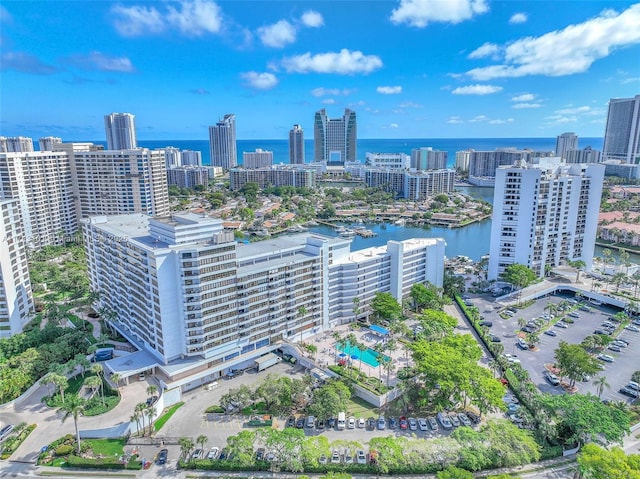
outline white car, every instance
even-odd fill
[[[365,428],[366,425],[365,420],[364,418],[359,418],[358,421],[358,428]]]
[[[612,363],[615,361],[615,358],[609,355],[605,354],[600,354],[597,356],[597,360],[598,359],[605,362]]]
[[[207,455],[207,459],[212,460],[217,458],[219,452],[219,448],[217,447],[212,447]]]
[[[339,450],[334,450],[332,454],[330,462],[333,464],[339,464],[340,462],[340,455],[338,451]]]
[[[546,372],[545,375],[544,375],[548,382],[554,386],[556,386],[560,384],[560,380],[558,378],[555,374],[548,372]]]
[[[633,332],[640,332],[640,328],[637,326],[633,325],[629,325],[624,329],[626,329]]]
[[[519,358],[514,354],[503,354],[503,357],[509,362],[513,364],[518,364],[521,362]]]
[[[424,418],[419,418],[418,421],[418,423],[420,431],[428,431],[429,429],[429,427],[426,419]]]
[[[348,429],[355,429],[356,425],[356,421],[355,417],[351,416],[348,420]]]
[[[415,418],[410,418],[408,419],[409,425],[409,429],[413,431],[417,430],[418,428],[418,424]]]
[[[358,464],[366,464],[367,462],[366,455],[364,451],[363,450],[359,450],[358,452],[357,450],[356,460]]]

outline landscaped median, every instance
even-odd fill
[[[11,435],[1,444],[0,451],[1,449],[0,458],[4,460],[9,458],[36,427],[36,424],[28,425],[25,423],[21,423],[13,429]]]
[[[77,446],[74,435],[69,434],[50,444],[40,455],[38,459],[38,465],[85,469],[109,469],[116,470],[120,469],[139,470],[143,467],[141,460],[137,455],[124,454],[124,447],[127,442],[123,439],[106,439],[86,440],[82,441],[79,455],[77,451]]]

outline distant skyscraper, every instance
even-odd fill
[[[33,142],[32,138],[19,136],[21,137],[0,137],[0,152],[34,152]]]
[[[235,114],[227,114],[214,126],[209,126],[210,156],[211,166],[219,166],[225,169],[229,169],[237,166],[236,131],[235,118]]]
[[[585,147],[587,148],[582,149],[568,150],[564,153],[567,155],[563,158],[566,163],[600,163],[601,157],[601,152],[593,149],[589,146]]]
[[[578,150],[578,137],[575,133],[571,132],[567,132],[557,136],[556,142],[555,155],[564,159],[566,158],[566,152],[569,150]]]
[[[614,160],[618,160],[624,163],[630,163],[635,164],[640,162],[640,95],[636,95],[634,98],[614,99],[610,100],[606,127],[605,132],[603,151],[603,161]]]
[[[181,158],[182,166],[202,166],[202,157],[200,151],[190,150],[183,150],[181,153]]]
[[[448,152],[444,151],[434,150],[430,147],[420,147],[422,148],[412,150],[411,155],[411,168],[414,168],[418,170],[429,170],[446,169],[447,164]]]
[[[54,144],[62,144],[62,139],[59,137],[48,136],[50,137],[43,137],[39,139],[39,151],[54,151]]]
[[[295,124],[289,133],[289,160],[291,164],[304,164],[305,162],[304,134],[302,129],[299,124]]]
[[[106,138],[107,140],[108,150],[125,150],[137,148],[137,144],[135,126],[134,120],[135,116],[128,113],[113,113],[104,117]]]
[[[273,165],[273,151],[266,151],[258,148],[253,152],[243,152],[243,167],[250,169],[266,167]]]
[[[315,113],[314,128],[314,161],[326,161],[328,166],[343,166],[345,162],[352,162],[356,161],[356,152],[357,130],[356,114],[353,110],[345,109],[344,117],[337,119],[331,119],[327,117],[325,108]]]

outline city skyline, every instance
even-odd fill
[[[286,139],[293,123],[311,133],[314,112],[325,107],[332,118],[348,107],[358,114],[358,137],[362,138],[552,137],[571,130],[581,137],[603,137],[609,98],[634,97],[640,89],[640,40],[640,3],[626,1],[558,2],[463,0],[456,2],[432,2],[413,0],[369,2],[238,2],[202,0],[155,2],[3,2],[0,12],[2,31],[2,79],[0,136],[55,136],[70,140],[98,140],[104,136],[103,115],[117,110],[135,114],[139,139],[206,139],[208,127],[228,112],[236,114],[238,139]]]

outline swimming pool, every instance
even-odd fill
[[[389,357],[381,354],[369,348],[368,348],[363,351],[355,346],[351,346],[348,341],[341,349],[338,343],[335,344],[336,349],[346,354],[350,357],[354,355],[358,355],[358,359],[369,365],[373,367],[378,367],[380,364],[378,360],[379,355],[389,359]]]

